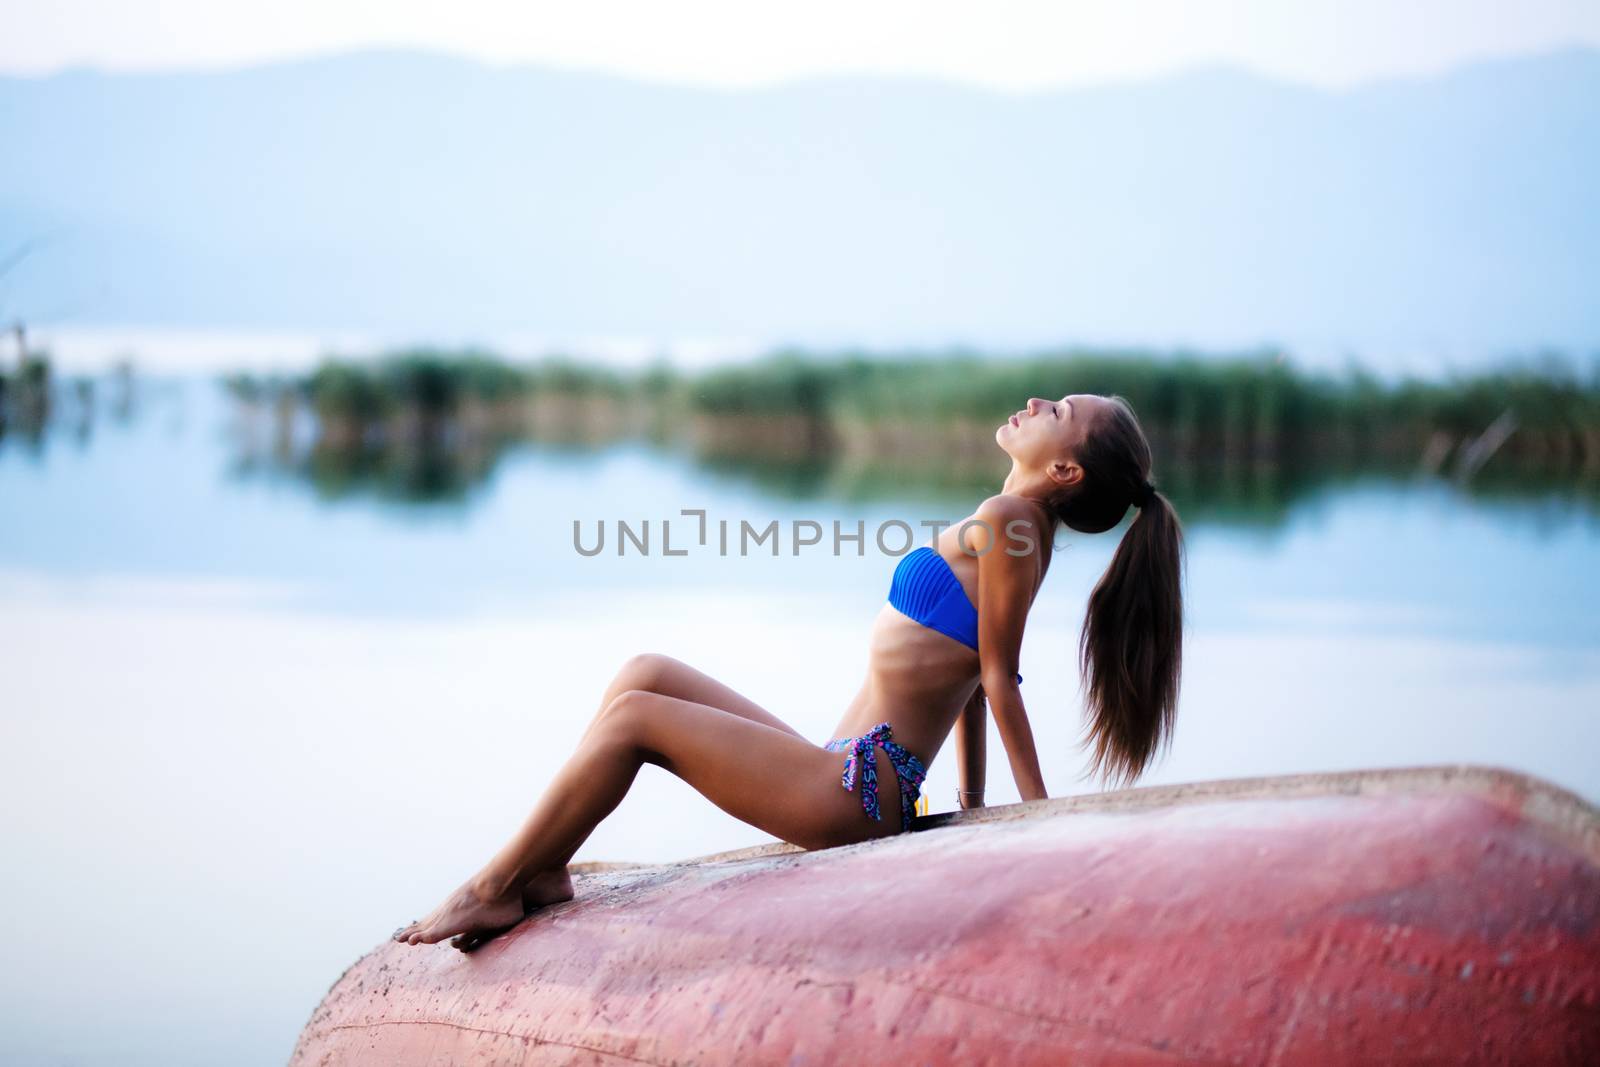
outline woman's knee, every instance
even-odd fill
[[[619,693],[634,690],[649,692],[658,692],[663,679],[676,661],[667,656],[656,653],[640,653],[630,657],[617,672],[614,687],[618,689]]]
[[[648,705],[655,694],[647,690],[630,688],[616,695],[601,711],[599,726],[609,739],[631,742],[637,740],[643,726],[648,720]]]

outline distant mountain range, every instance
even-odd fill
[[[740,337],[809,343],[1026,345],[1070,341],[1225,346],[1278,343],[1347,349],[1380,360],[1387,350],[1478,352],[1600,348],[1600,52],[1571,51],[1472,66],[1443,77],[1327,93],[1221,69],[1094,89],[1015,96],[934,81],[836,78],[752,91],[696,89],[413,53],[361,53],[233,71],[135,75],[71,72],[39,79],[0,79],[0,254],[36,237],[40,245],[0,282],[0,318],[130,326],[379,330],[390,335]]]

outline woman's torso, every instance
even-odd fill
[[[886,602],[879,612],[871,631],[869,665],[866,679],[832,736],[836,738],[860,736],[881,722],[890,722],[895,740],[930,766],[980,681],[980,654],[955,638],[908,617]],[[979,559],[962,548],[960,522],[942,532],[931,545],[948,566],[971,604],[977,604]],[[1041,538],[1039,580],[1048,566],[1051,548],[1048,538]],[[886,590],[892,575],[883,575]]]

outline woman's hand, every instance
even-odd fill
[[[962,809],[982,807],[986,774],[986,736],[987,714],[983,689],[979,687],[960,713],[955,731],[958,766],[958,806]]]

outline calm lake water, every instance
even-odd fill
[[[861,495],[825,478],[774,482],[635,444],[590,451],[526,446],[510,452],[456,499],[422,504],[360,489],[331,497],[304,478],[243,459],[214,389],[197,382],[144,400],[135,417],[0,441],[0,760],[0,908],[10,919],[10,966],[0,970],[0,1062],[66,1064],[280,1064],[324,990],[351,961],[463,880],[512,830],[577,740],[609,677],[631,652],[667,651],[724,679],[820,742],[829,738],[865,668],[865,639],[895,563],[870,542],[878,523],[960,518],[982,495],[887,490]],[[1592,510],[1556,493],[1493,503],[1441,482],[1373,477],[1306,492],[1266,518],[1195,506],[1189,526],[1189,633],[1179,726],[1172,751],[1142,783],[1464,761],[1514,767],[1600,801],[1600,525]],[[1032,616],[1023,653],[1024,690],[1051,794],[1085,792],[1073,652],[1086,596],[1114,548],[1112,537],[1066,537]],[[727,817],[667,773],[647,766],[629,798],[577,858],[662,861],[760,842],[764,835]],[[616,555],[580,556],[572,533],[620,520],[653,525],[652,555]],[[833,556],[826,542],[793,555],[790,522],[867,524],[866,555]],[[719,555],[716,522],[783,523],[783,555]],[[954,806],[953,747],[946,746],[927,783],[935,811]],[[1017,797],[997,736],[990,737],[991,803]],[[706,509],[713,542],[702,549],[682,508]],[[659,523],[668,518],[685,556],[662,556]]]

